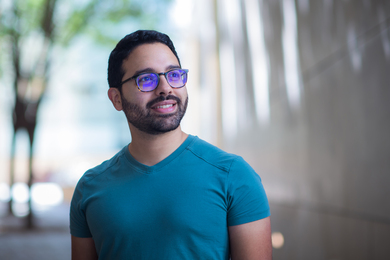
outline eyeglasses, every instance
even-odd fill
[[[188,69],[174,69],[164,73],[143,73],[135,75],[121,82],[121,85],[133,79],[134,78],[139,90],[143,92],[148,92],[152,91],[157,88],[160,80],[160,75],[164,75],[169,85],[173,88],[179,88],[184,87],[187,82]]]

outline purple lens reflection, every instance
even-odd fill
[[[146,73],[148,74],[143,74],[138,77],[137,78],[137,84],[139,87],[141,91],[151,91],[155,89],[157,87],[159,78],[157,77],[159,76],[153,73]]]
[[[187,75],[186,71],[182,70],[172,70],[174,71],[170,71],[167,75],[167,80],[171,87],[175,88],[179,88],[184,86],[186,84],[187,80]]]

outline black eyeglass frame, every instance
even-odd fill
[[[184,71],[187,75],[187,79],[189,70],[188,69],[174,68],[176,69],[172,69],[164,73],[165,72],[160,73],[146,72],[137,74],[121,82],[119,86],[118,87],[122,86],[125,83],[134,79],[135,79],[138,90],[142,92],[150,92],[154,90],[158,87],[160,80],[160,76],[163,74],[168,83],[171,87],[176,89],[184,87],[186,84],[182,85],[184,86],[177,87],[173,87],[169,82],[168,77],[167,79],[167,74],[173,71],[178,70]],[[157,77],[158,81],[156,86],[154,89],[146,91],[140,89],[140,87],[136,79],[140,76],[146,74],[153,74],[157,75]]]

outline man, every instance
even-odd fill
[[[123,38],[111,53],[108,66],[109,98],[116,110],[123,111],[127,118],[132,138],[132,142],[109,160],[86,172],[77,185],[72,199],[70,217],[70,226],[72,238],[72,259],[214,259],[271,259],[272,252],[271,243],[270,213],[267,199],[260,178],[241,157],[224,152],[194,136],[186,134],[181,130],[180,122],[186,111],[188,100],[186,85],[188,70],[182,69],[179,59],[172,42],[167,35],[154,31],[137,31]]]

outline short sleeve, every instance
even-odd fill
[[[76,237],[92,237],[91,233],[88,226],[87,219],[86,221],[85,209],[83,205],[83,183],[82,178],[77,185],[72,198],[70,209],[70,234]]]
[[[228,214],[227,218],[228,226],[238,225],[262,219],[270,216],[270,210],[267,197],[259,175],[253,170],[251,166],[240,157],[234,160],[230,168],[227,180],[227,189]]]

